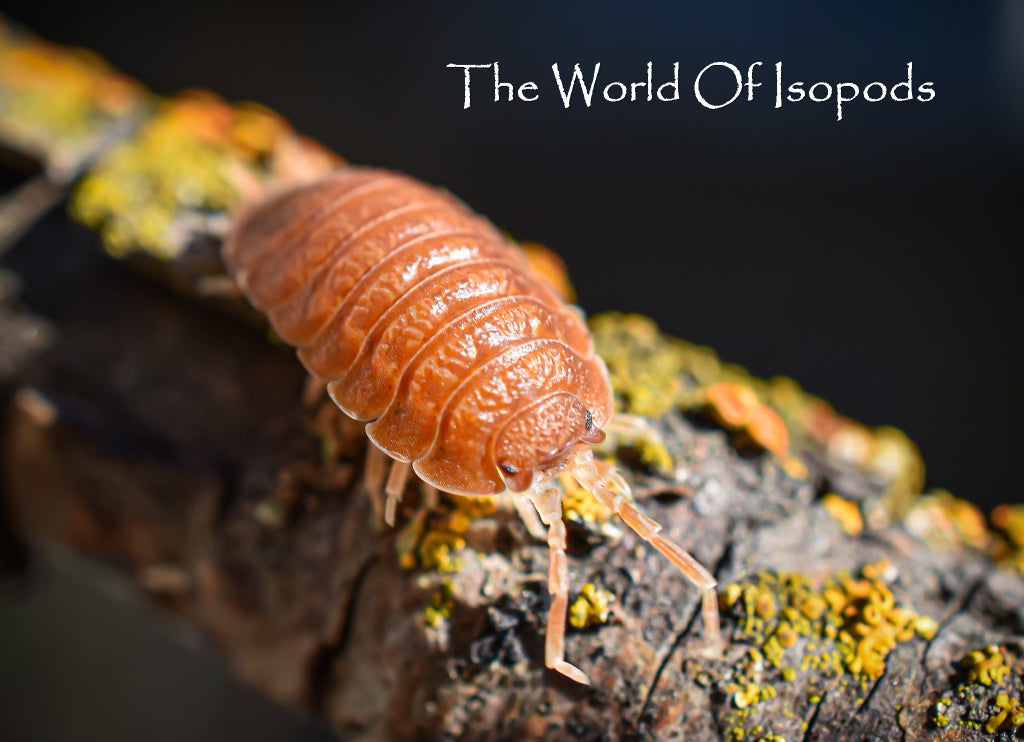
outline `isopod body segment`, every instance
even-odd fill
[[[707,628],[717,642],[717,610],[713,578],[683,550],[655,534],[659,527],[597,474],[589,446],[603,441],[613,408],[612,389],[604,363],[596,354],[580,311],[568,305],[530,267],[523,254],[488,222],[450,194],[394,172],[348,166],[317,180],[266,195],[239,210],[224,246],[223,258],[230,274],[252,305],[264,313],[279,337],[297,348],[300,360],[346,414],[364,423],[371,443],[366,478],[371,491],[383,481],[384,454],[395,461],[387,483],[389,523],[411,468],[427,484],[456,495],[489,495],[507,490],[526,494],[548,528],[553,599],[546,646],[547,665],[584,683],[587,676],[564,660],[564,629],[569,585],[560,492],[552,477],[565,468],[702,588]]]

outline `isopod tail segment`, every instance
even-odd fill
[[[669,559],[701,592],[703,620],[708,653],[719,654],[722,646],[716,587],[717,582],[707,569],[678,545],[660,535],[661,525],[641,512],[629,497],[629,487],[614,469],[602,476],[598,473],[592,451],[589,447],[580,447],[570,457],[565,469],[579,484],[620,517],[634,532]],[[562,491],[552,480],[539,477],[524,494],[533,502],[544,524],[548,526],[548,541],[550,560],[548,584],[552,598],[545,645],[545,660],[548,667],[580,683],[589,684],[589,679],[582,671],[565,660],[565,629],[568,601],[569,577],[566,553],[566,530],[562,517]]]

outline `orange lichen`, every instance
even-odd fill
[[[0,77],[5,85],[22,91],[33,90],[51,96],[74,100],[82,107],[89,103],[104,111],[114,114],[122,113],[130,109],[137,101],[140,90],[138,83],[114,71],[104,60],[94,53],[84,49],[60,47],[37,39],[27,39],[24,43],[8,48],[0,47]]]
[[[779,455],[785,455],[789,447],[789,433],[784,421],[775,410],[761,403],[756,392],[750,386],[737,382],[718,382],[708,387],[705,392],[709,408],[712,414],[722,425],[731,430],[745,432],[752,440],[763,448]]]
[[[943,490],[935,490],[916,499],[904,519],[907,530],[936,547],[949,548],[964,546],[980,550],[986,549],[990,541],[990,536],[984,516],[974,505]]]
[[[568,270],[564,262],[558,255],[539,243],[524,242],[519,244],[533,270],[552,286],[564,301],[574,303],[577,297],[569,277]]]
[[[826,401],[808,396],[796,403],[790,384],[786,384],[783,393],[792,405],[791,410],[798,428],[804,432],[810,441],[823,448],[828,456],[874,473],[886,481],[885,516],[887,522],[894,517],[902,517],[913,504],[924,484],[925,468],[918,449],[900,430],[886,426],[870,428],[836,413]]]
[[[823,496],[822,501],[826,510],[841,526],[847,535],[856,536],[863,532],[864,522],[858,503],[846,499],[835,493],[829,493]]]
[[[1013,567],[1024,572],[1024,505],[1001,505],[993,510],[991,519],[995,529],[995,535],[990,550],[992,557],[1001,564]]]
[[[715,417],[725,426],[732,429],[742,429],[748,424],[759,404],[756,392],[748,386],[738,383],[719,382],[708,387],[705,392],[708,402]]]
[[[781,456],[787,452],[789,447],[789,433],[785,423],[775,410],[765,405],[760,405],[754,412],[747,424],[747,433],[765,449]]]

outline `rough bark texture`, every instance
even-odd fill
[[[606,623],[569,633],[567,656],[594,679],[592,689],[575,685],[543,668],[546,546],[530,538],[512,509],[501,507],[454,532],[449,526],[456,505],[445,501],[437,513],[420,514],[411,489],[399,529],[381,528],[359,485],[362,449],[360,429],[318,401],[303,401],[304,372],[288,351],[252,327],[167,291],[82,246],[80,236],[43,260],[27,245],[10,260],[25,280],[28,302],[50,318],[53,342],[35,363],[20,354],[5,371],[12,394],[2,440],[4,488],[17,525],[120,567],[140,588],[213,638],[235,673],[279,702],[323,712],[345,740],[680,739],[964,739],[984,738],[997,691],[1021,696],[1020,637],[1024,630],[1024,580],[960,544],[939,548],[913,536],[900,522],[877,525],[850,537],[822,505],[821,494],[835,491],[867,510],[884,489],[869,473],[808,454],[809,477],[793,478],[768,453],[739,451],[725,430],[674,411],[655,422],[674,461],[674,474],[658,476],[640,466],[629,472],[648,512],[664,524],[669,535],[712,569],[722,585],[778,574],[802,574],[813,586],[883,559],[890,563],[885,580],[897,604],[938,622],[934,637],[898,640],[878,677],[807,659],[836,650],[837,639],[800,634],[776,662],[752,660],[752,650],[771,656],[738,602],[724,611],[723,628],[731,640],[721,659],[703,657],[697,594],[660,556],[633,537],[576,523],[570,532],[574,591],[589,583],[615,594]],[[967,652],[997,643],[1010,673],[991,684],[968,682]],[[464,539],[455,572],[443,549],[428,552],[440,558],[424,567],[424,538]],[[54,218],[38,238],[51,241],[64,222]],[[944,699],[961,706],[943,729]],[[72,263],[75,270],[53,276],[54,260]],[[977,699],[952,697],[969,685]],[[758,612],[768,625],[778,605]],[[15,313],[4,310],[5,333]]]

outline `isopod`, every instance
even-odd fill
[[[386,519],[390,524],[411,469],[424,483],[458,496],[485,496],[508,490],[528,498],[547,527],[550,605],[545,644],[546,666],[587,685],[587,675],[563,658],[569,577],[558,474],[565,470],[675,565],[702,591],[702,611],[708,643],[717,648],[720,639],[715,579],[685,550],[658,534],[660,525],[637,509],[620,474],[599,475],[590,446],[601,442],[613,415],[613,395],[605,363],[596,354],[581,312],[563,302],[496,228],[449,193],[390,171],[348,166],[313,181],[262,197],[239,212],[222,249],[226,266],[249,303],[265,314],[281,339],[296,347],[300,360],[346,414],[363,423],[370,443],[364,480],[370,493],[379,498],[387,457],[395,460],[386,483]]]

